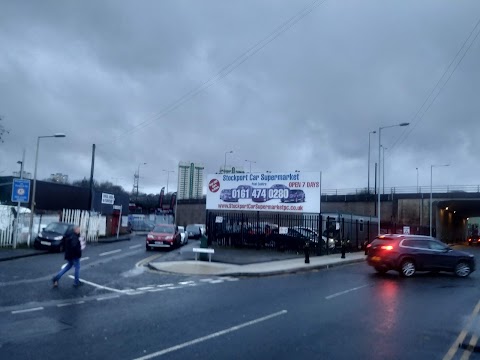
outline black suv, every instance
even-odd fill
[[[475,270],[475,259],[473,255],[465,252],[454,250],[445,244],[432,237],[427,236],[386,234],[378,237],[370,244],[367,247],[368,252],[367,261],[369,265],[375,268],[377,272],[384,273],[390,270],[395,270],[405,277],[412,277],[416,271],[442,271],[453,272],[460,277],[466,277]]]

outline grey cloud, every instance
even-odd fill
[[[194,1],[8,2],[0,12],[0,45],[9,51],[0,53],[0,111],[12,132],[0,149],[0,169],[14,170],[23,145],[28,147],[27,167],[32,167],[36,135],[61,131],[68,133],[67,139],[42,142],[39,172],[43,178],[52,172],[66,172],[73,178],[88,176],[91,144],[98,143],[96,176],[104,180],[117,179],[129,191],[138,163],[147,162],[141,171],[141,187],[150,192],[156,191],[167,182],[162,169],[175,169],[179,160],[204,162],[209,172],[217,171],[224,160],[224,152],[233,149],[228,161],[247,167],[246,159],[255,160],[252,169],[280,171],[297,169],[323,172],[324,188],[366,187],[368,132],[381,126],[410,120],[461,45],[477,20],[480,4],[474,0],[456,4],[447,1],[339,2],[328,1],[213,86],[162,118],[158,116],[162,109],[206,80],[308,3],[268,1],[257,2]],[[478,183],[478,171],[470,171],[479,128],[477,95],[480,74],[477,61],[480,45],[478,39],[433,106],[402,144],[386,152],[386,185],[413,185],[417,165],[425,175],[431,163],[455,162],[455,170],[439,171],[437,181],[448,183]],[[382,134],[385,147],[391,147],[402,133],[403,129],[390,129]],[[377,160],[376,137],[372,137],[372,163]],[[154,120],[136,130],[130,130],[148,119]]]

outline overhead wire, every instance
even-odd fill
[[[389,155],[386,156],[391,156],[393,151],[397,145],[400,146],[409,136],[423,119],[425,115],[434,103],[437,98],[445,87],[461,63],[480,34],[480,17],[477,22],[448,66],[431,91],[423,103],[412,118],[410,122],[413,123],[420,113],[421,114],[417,121],[408,129],[408,128],[400,135],[390,148]],[[437,92],[423,112],[422,110],[435,92]],[[468,42],[470,43],[457,62],[455,62],[465,48]],[[472,41],[469,42],[478,27],[478,30]],[[449,74],[441,86],[440,85],[447,74]],[[449,70],[453,65],[455,64],[453,70],[449,72]]]
[[[109,141],[97,144],[100,146],[116,142],[122,137],[142,129],[150,125],[150,124],[163,118],[215,84],[230,74],[241,65],[268,45],[307,16],[314,10],[328,0],[315,0],[288,19],[262,39],[256,43],[211,77],[200,85],[186,93],[162,110],[152,118],[143,121]]]

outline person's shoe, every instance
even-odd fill
[[[53,288],[57,288],[58,286],[58,281],[53,278],[52,279]]]
[[[79,283],[75,283],[72,285],[76,288],[81,287],[79,286],[83,286],[83,283],[81,282],[77,282]]]

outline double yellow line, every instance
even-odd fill
[[[460,333],[452,345],[449,350],[443,358],[443,360],[452,360],[456,354],[459,348],[459,344],[463,343],[467,335],[469,330],[476,319],[480,311],[480,300],[475,307],[473,311],[469,317],[466,325]],[[473,349],[477,344],[478,340],[478,336],[473,335],[469,343],[469,349],[465,349],[462,355],[461,360],[468,360],[472,352],[470,349]]]

